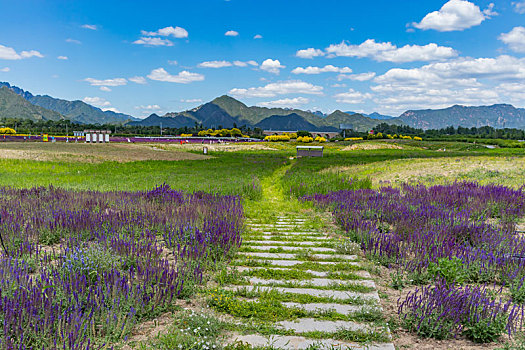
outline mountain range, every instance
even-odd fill
[[[475,106],[471,107],[456,105],[442,109],[409,110],[397,117],[392,117],[375,112],[368,115],[337,110],[329,114],[325,114],[319,111],[307,111],[289,108],[270,108],[247,105],[227,95],[222,96],[192,109],[180,112],[171,112],[161,116],[153,114],[144,119],[138,119],[126,114],[105,111],[79,100],[71,101],[56,98],[46,95],[36,95],[5,82],[0,82],[0,118],[12,118],[36,120],[70,120],[74,122],[86,124],[122,124],[148,126],[157,126],[177,128],[202,125],[207,128],[230,128],[236,126],[256,127],[267,130],[284,131],[304,130],[311,131],[337,131],[343,128],[366,132],[381,122],[424,129],[436,129],[452,126],[472,127],[491,126],[497,128],[518,128],[525,129],[525,109],[506,104],[497,104],[489,106]]]
[[[128,121],[138,119],[128,115],[111,111],[105,111],[79,100],[71,101],[56,98],[46,95],[35,95],[18,87],[13,86],[6,82],[0,82],[0,99],[6,101],[10,101],[10,108],[0,107],[0,118],[7,117],[36,120],[51,120],[68,119],[74,122],[85,124],[122,124]],[[13,94],[18,95],[22,100],[14,98]],[[19,108],[13,106],[20,106]],[[8,90],[11,94],[7,93]]]
[[[154,114],[141,121],[130,122],[129,125],[138,125],[149,126],[162,124],[163,127],[188,127],[201,124],[208,128],[216,128],[220,127],[229,128],[244,125],[269,130],[283,131],[288,130],[327,131],[338,131],[341,123],[361,131],[368,130],[378,124],[377,120],[358,114],[349,114],[338,110],[328,115],[324,115],[319,112],[304,111],[298,109],[270,108],[254,106],[250,107],[230,96],[224,95],[193,109],[175,113],[168,113],[161,117]]]

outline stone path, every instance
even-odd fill
[[[233,264],[238,271],[245,276],[245,284],[232,285],[223,288],[231,292],[244,293],[243,297],[257,303],[275,293],[285,297],[280,301],[281,307],[302,311],[307,317],[292,319],[275,319],[264,333],[243,334],[239,333],[233,335],[229,342],[242,342],[253,347],[279,349],[351,349],[394,350],[389,331],[382,317],[378,294],[370,274],[364,269],[359,257],[337,251],[335,241],[325,234],[314,231],[306,227],[307,217],[280,216],[271,224],[248,220],[248,229],[241,250]]]

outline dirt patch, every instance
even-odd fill
[[[381,143],[373,142],[375,143],[365,142],[359,142],[361,143],[356,143],[348,146],[342,149],[342,151],[363,150],[369,150],[390,149],[404,149],[404,148],[398,145],[386,143]]]
[[[198,151],[203,152],[203,147],[207,147],[209,152],[226,152],[249,151],[257,151],[264,150],[275,151],[275,148],[269,147],[267,143],[235,143],[213,144],[181,144],[167,144],[159,145],[159,147],[165,150],[183,150]]]
[[[157,160],[175,161],[180,160],[196,160],[210,158],[206,156],[188,152],[183,149],[164,149],[160,144],[96,144],[54,143],[25,143],[0,143],[0,159],[22,159],[40,161],[55,161],[76,162],[97,163],[106,161],[129,162],[134,161]]]

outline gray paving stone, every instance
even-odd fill
[[[292,282],[299,286],[303,286],[307,285],[321,287],[327,287],[335,283],[343,285],[359,285],[368,287],[375,288],[375,283],[371,280],[358,280],[349,282],[349,281],[329,279],[325,278],[314,278],[307,280],[286,280],[286,281],[275,279],[263,279],[256,277],[250,277],[248,280],[253,284],[260,284],[264,285],[273,284],[277,284],[285,282]]]
[[[290,321],[282,321],[276,324],[287,330],[293,330],[298,333],[301,333],[317,331],[328,332],[332,333],[342,329],[353,331],[361,331],[366,332],[372,329],[367,325],[349,321],[331,321],[319,320],[311,318],[303,318],[298,320]]]
[[[373,293],[360,293],[344,291],[324,290],[309,288],[294,288],[280,287],[258,286],[253,286],[249,285],[247,286],[239,286],[229,287],[226,289],[240,290],[238,289],[246,288],[251,291],[257,289],[261,291],[265,291],[276,290],[283,293],[304,294],[320,297],[330,297],[344,300],[348,299],[352,299],[358,297],[368,300],[374,300],[379,301],[379,296],[378,298],[377,292]]]
[[[295,260],[264,260],[270,265],[276,266],[289,267],[305,263],[305,261]],[[318,261],[320,262],[315,262],[321,265],[331,265],[336,264],[336,262],[326,261]],[[359,264],[356,262],[348,262],[349,264],[358,266],[357,265]]]
[[[356,312],[370,310],[374,309],[376,308],[366,305],[351,305],[332,303],[315,303],[303,304],[291,302],[284,302],[283,305],[290,308],[297,308],[305,310],[314,312],[327,311],[333,310],[341,314],[348,315]]]
[[[257,252],[239,252],[239,254],[262,259],[266,258],[271,259],[292,259],[296,258],[296,254],[290,253],[279,253]],[[349,255],[327,254],[311,254],[311,258],[326,260],[340,259],[349,260],[356,260],[358,256],[354,255]]]
[[[338,350],[396,350],[392,344],[375,344],[361,345],[353,343],[349,343],[331,339],[310,339],[299,336],[285,336],[275,335],[267,337],[259,335],[238,335],[240,336],[233,337],[231,342],[241,342],[249,344],[254,347],[272,346],[279,349],[302,350],[307,349],[312,346],[317,346],[316,349],[325,350],[333,350],[334,348]]]
[[[246,240],[248,241],[243,241],[243,244],[252,245],[268,244],[271,245],[278,245],[290,243],[297,244],[303,246],[310,246],[320,244],[319,242],[303,241],[292,242],[280,241],[275,241],[267,240],[269,241],[264,241]]]
[[[305,240],[302,241],[305,242],[311,242],[316,243],[331,239],[330,237],[326,236],[305,236]],[[271,240],[276,238],[276,236],[280,237],[284,237],[281,235],[262,234],[260,237],[265,240]],[[291,240],[291,242],[298,242],[300,241],[295,241]],[[287,241],[281,241],[284,243]]]
[[[281,270],[289,271],[293,270],[288,268],[274,267],[248,267],[240,266],[236,269],[240,272],[252,270],[261,269],[270,269]],[[310,270],[306,270],[304,271],[310,273],[313,275],[317,277],[324,277],[328,276],[328,272],[323,272]]]
[[[336,252],[336,250],[332,248],[318,247],[308,247],[286,246],[280,246],[262,245],[264,246],[258,245],[250,245],[250,248],[261,250],[279,249],[280,248],[285,250],[294,251],[305,250],[309,250],[315,252]]]

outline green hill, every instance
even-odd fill
[[[54,111],[32,104],[21,96],[4,86],[0,88],[0,118],[6,118],[29,119],[34,121],[43,120],[58,120],[65,119],[64,116]]]

